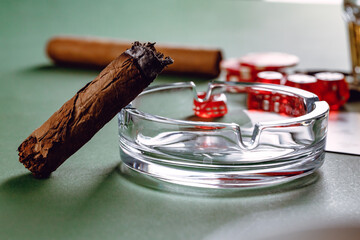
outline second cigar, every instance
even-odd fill
[[[56,64],[70,66],[79,66],[97,68],[102,68],[106,66],[120,54],[131,46],[131,42],[119,41],[105,38],[85,37],[78,37],[61,36],[50,39],[47,45],[47,54]],[[220,49],[201,48],[191,47],[179,47],[167,45],[158,45],[157,49],[166,55],[171,55],[174,60],[174,64],[167,68],[164,72],[169,74],[195,76],[201,77],[214,78],[220,74],[220,62],[222,59],[222,54]]]

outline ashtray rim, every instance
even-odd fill
[[[277,91],[285,94],[298,96],[303,99],[306,107],[307,113],[301,116],[291,118],[290,120],[257,122],[260,126],[270,126],[286,124],[286,125],[298,123],[324,114],[329,111],[329,106],[326,101],[320,101],[317,95],[308,91],[283,85],[264,83],[234,82],[217,81],[208,82],[208,88],[206,92],[206,97],[200,100],[197,96],[196,84],[192,81],[188,82],[181,82],[166,84],[151,86],[147,88],[139,94],[139,97],[152,92],[162,90],[167,90],[182,87],[191,87],[194,92],[194,99],[200,102],[207,101],[215,88],[222,87],[255,87],[261,90]],[[140,117],[149,118],[154,121],[174,123],[184,125],[199,125],[203,126],[205,125],[214,126],[213,123],[217,126],[232,126],[237,123],[215,123],[202,121],[180,120],[161,116],[144,112],[133,107],[131,103],[124,108],[124,109]]]
[[[151,86],[145,89],[138,97],[157,91],[173,89],[184,87],[192,88],[193,94],[193,98],[197,101],[201,102],[209,99],[211,95],[219,89],[230,87],[248,87],[266,91],[274,91],[288,95],[296,96],[303,99],[306,109],[306,114],[296,117],[280,120],[273,121],[255,122],[250,144],[245,144],[241,138],[241,127],[236,123],[214,122],[182,120],[165,117],[144,112],[132,106],[132,102],[127,106],[122,109],[137,117],[160,123],[171,124],[175,124],[185,126],[199,126],[203,128],[215,129],[220,128],[232,128],[234,131],[239,133],[239,144],[242,149],[251,150],[257,147],[259,142],[260,136],[262,131],[268,128],[294,126],[306,122],[310,122],[314,119],[325,115],[329,113],[329,104],[325,101],[320,101],[317,95],[302,89],[281,85],[265,83],[239,82],[229,82],[217,80],[208,83],[208,86],[205,98],[199,100],[197,93],[195,82],[181,82]]]

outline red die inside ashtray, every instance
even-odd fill
[[[203,118],[213,118],[220,117],[224,116],[227,112],[226,97],[226,95],[222,93],[218,94],[214,94],[210,96],[208,100],[205,100],[206,94],[206,92],[201,92],[197,94],[199,101],[195,99],[194,100],[194,105],[193,109],[196,116]],[[201,100],[204,100],[203,103]]]
[[[291,96],[277,93],[269,91],[257,90],[252,90],[248,92],[247,106],[249,110],[258,110],[262,111],[278,113],[283,115],[297,117],[305,114],[306,112],[304,103],[301,98],[295,96]]]

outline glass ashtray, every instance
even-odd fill
[[[204,188],[229,189],[264,187],[283,183],[311,174],[323,164],[329,107],[326,102],[320,101],[316,95],[306,91],[286,86],[268,84],[215,81],[209,84],[206,92],[198,93],[193,82],[176,83],[151,87],[146,89],[130,104],[121,110],[118,116],[119,124],[119,141],[123,172],[136,174],[155,181]],[[209,104],[215,99],[219,99],[227,106],[219,107]],[[209,111],[218,115],[202,115],[203,111]]]

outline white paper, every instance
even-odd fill
[[[328,130],[326,147],[326,151],[344,153],[360,155],[360,113],[354,112],[330,112],[328,126]]]

